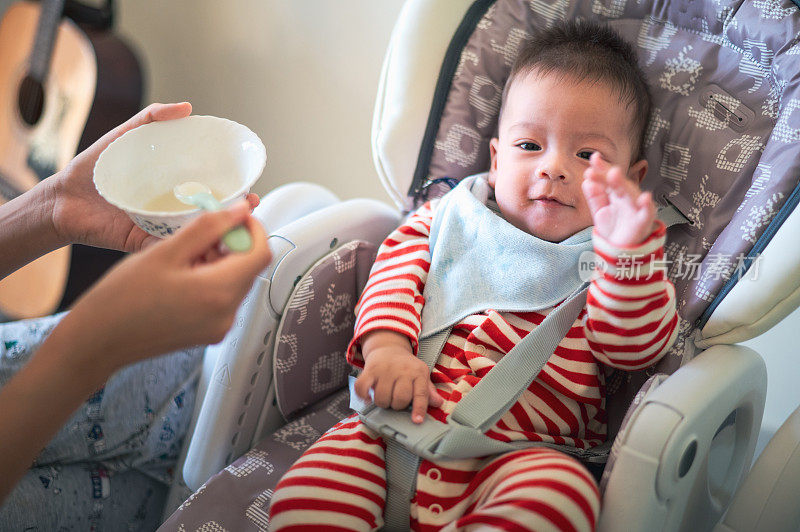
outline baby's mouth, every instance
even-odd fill
[[[543,205],[548,206],[571,206],[559,200],[554,197],[544,196],[540,196],[532,199],[537,202],[539,202]]]

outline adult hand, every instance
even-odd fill
[[[633,247],[642,243],[655,229],[656,209],[650,192],[642,192],[634,178],[625,175],[621,167],[608,165],[596,151],[590,158],[590,166],[585,170],[582,190],[592,215],[595,231],[613,245],[620,247]]]
[[[74,158],[66,168],[44,181],[48,186],[48,198],[52,203],[52,224],[62,244],[78,243],[132,252],[137,251],[159,240],[137,227],[124,212],[104,200],[97,191],[92,180],[94,166],[101,152],[112,142],[127,131],[151,122],[181,118],[191,115],[192,106],[189,102],[173,104],[151,104],[124,123],[112,130]],[[258,196],[250,193],[247,198],[251,209],[258,205]]]
[[[87,363],[95,366],[94,371],[109,373],[124,365],[147,357],[185,347],[219,342],[230,328],[239,304],[249,290],[256,275],[268,265],[271,257],[265,232],[259,222],[250,215],[247,202],[241,202],[227,210],[203,214],[173,235],[122,261],[81,298],[52,334],[50,340],[69,334],[68,343],[81,345],[77,352],[93,353]],[[247,252],[221,255],[214,252],[222,236],[230,229],[243,223],[253,238],[253,247]]]
[[[439,408],[443,403],[443,399],[438,393],[430,378],[430,370],[424,362],[413,354],[409,341],[404,335],[390,331],[377,330],[367,334],[362,342],[362,352],[365,364],[364,369],[354,385],[355,393],[364,400],[370,400],[369,390],[373,390],[373,401],[378,407],[402,410],[411,405],[411,418],[414,423],[422,423],[429,404]]]

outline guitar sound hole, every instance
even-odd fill
[[[28,74],[22,81],[18,96],[18,103],[21,116],[25,123],[31,126],[35,125],[41,117],[44,105],[44,90],[41,83]]]

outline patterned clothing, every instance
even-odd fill
[[[0,507],[0,530],[124,530],[151,531],[158,527],[183,437],[191,420],[195,394],[197,373],[203,350],[195,348],[143,361],[119,370],[79,408],[37,458],[31,468]],[[30,358],[64,314],[50,317],[0,324],[0,386],[4,385]]]
[[[605,378],[616,369],[633,370],[653,365],[671,347],[677,327],[673,287],[657,264],[662,259],[666,228],[660,225],[640,246],[622,251],[594,234],[594,244],[602,272],[591,284],[585,308],[539,374],[513,407],[486,434],[501,441],[523,440],[586,448],[601,444],[606,438]],[[444,527],[469,528],[466,523],[518,529],[593,530],[599,508],[599,495],[593,479],[578,462],[557,451],[534,449],[509,454],[516,460],[536,462],[537,467],[515,466],[513,475],[497,478],[497,466],[506,456],[433,463],[423,460],[417,478],[417,490],[411,509],[413,530],[434,530]],[[382,509],[385,498],[384,445],[380,437],[352,416],[330,430],[304,454],[277,486],[271,509],[271,526],[277,530],[303,523],[336,523],[349,530],[367,530],[382,526]],[[357,308],[356,332],[346,354],[349,362],[363,368],[359,339],[372,330],[389,329],[407,336],[416,352],[424,299],[422,295],[430,263],[428,237],[436,203],[428,203],[388,237],[382,246]],[[466,317],[455,325],[430,376],[445,404],[427,409],[430,415],[444,422],[459,400],[515,345],[544,319],[553,308],[540,312],[504,312],[491,309]],[[501,506],[503,510],[488,516],[484,510]],[[498,488],[495,482],[510,483],[516,488]]]

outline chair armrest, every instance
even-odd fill
[[[277,187],[260,199],[260,203],[253,213],[269,233],[286,225],[308,214],[338,202],[338,197],[323,186],[305,182],[296,182]]]
[[[599,530],[710,530],[721,516],[752,459],[763,412],[766,393],[766,367],[760,356],[751,349],[737,345],[718,345],[707,349],[673,374],[647,396],[632,417],[628,427],[614,444],[619,446],[619,451],[604,494]]]
[[[781,426],[758,458],[737,492],[724,519],[713,531],[718,532],[795,531],[800,530],[800,507],[797,503],[797,495],[800,491],[800,408],[797,408]]]
[[[272,264],[258,276],[269,280],[271,286],[269,292],[270,305],[276,314],[280,314],[294,287],[297,276],[302,274],[321,257],[329,252],[336,246],[352,240],[362,240],[380,244],[388,234],[400,224],[400,213],[382,202],[369,199],[353,199],[332,205],[314,212],[271,233],[269,242],[273,253]]]
[[[254,217],[259,220],[267,233],[272,229],[278,229],[311,213],[339,202],[338,197],[326,188],[320,185],[306,182],[295,182],[277,187],[261,198],[259,204],[253,212]],[[192,426],[195,426],[197,417],[216,364],[216,350],[206,351],[199,381]],[[257,288],[253,285],[252,292]]]

